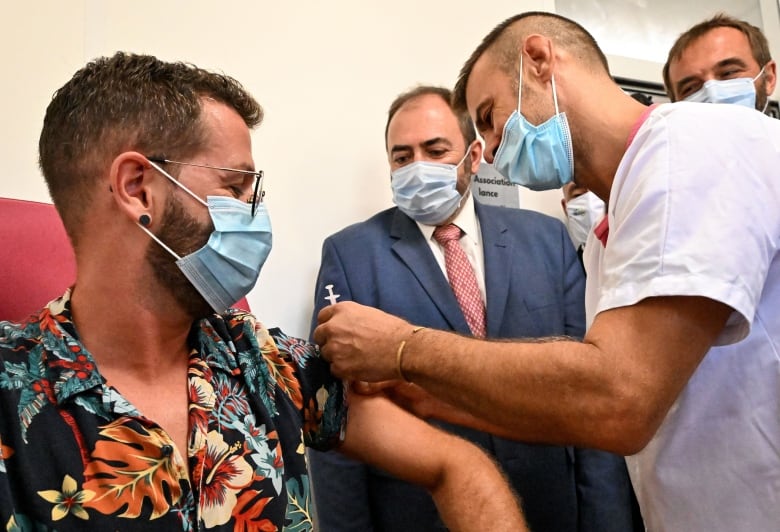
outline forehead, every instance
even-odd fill
[[[517,108],[517,94],[514,82],[515,78],[506,74],[496,63],[488,52],[485,52],[474,64],[466,85],[466,102],[469,113],[475,120],[477,111],[482,105],[489,104],[501,108]]]
[[[208,99],[204,99],[202,117],[207,129],[208,139],[204,154],[211,160],[217,161],[219,166],[228,166],[236,168],[253,168],[251,145],[251,138],[249,129],[239,114],[232,108],[225,104]]]
[[[719,62],[729,58],[739,58],[748,65],[757,65],[753,57],[749,42],[746,35],[737,29],[729,27],[719,27],[711,30],[690,43],[678,60],[674,60],[670,63],[669,70],[670,78],[675,81],[684,77],[708,70],[716,66]]]
[[[417,97],[403,104],[394,115],[389,125],[387,142],[389,149],[398,144],[409,145],[415,145],[434,138],[446,138],[454,143],[462,137],[457,118],[447,103],[440,96],[430,94]]]

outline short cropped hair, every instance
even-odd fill
[[[466,87],[475,64],[487,51],[495,56],[499,68],[510,76],[517,76],[519,69],[519,60],[520,46],[527,35],[538,33],[551,39],[555,44],[568,51],[583,64],[609,74],[608,60],[591,34],[583,27],[570,19],[551,13],[534,11],[522,13],[511,17],[498,24],[483,40],[465,63],[461,70],[453,92],[453,108],[457,110],[466,109]]]
[[[385,130],[385,146],[387,150],[387,137],[391,120],[401,107],[408,102],[423,96],[430,95],[439,96],[452,110],[458,121],[465,145],[468,147],[476,140],[476,131],[472,119],[466,110],[461,110],[457,111],[451,106],[452,94],[449,89],[443,87],[422,85],[401,94],[392,102],[388,111],[388,115]]]
[[[737,19],[724,13],[719,13],[712,17],[695,25],[680,35],[673,45],[668,54],[667,60],[663,68],[663,80],[668,95],[674,102],[675,98],[669,72],[671,62],[679,60],[684,52],[692,43],[712,30],[723,27],[733,28],[743,33],[747,37],[754,59],[761,68],[771,60],[771,55],[767,39],[760,29],[746,21]]]
[[[75,229],[82,223],[92,196],[112,160],[124,151],[135,150],[148,155],[164,156],[173,159],[185,159],[198,153],[208,141],[202,118],[202,98],[209,98],[229,106],[237,112],[250,129],[262,122],[263,112],[261,106],[236,80],[228,76],[207,71],[187,63],[162,61],[152,56],[119,52],[112,56],[99,58],[87,64],[56,92],[47,108],[39,141],[39,163],[52,198],[75,245]]]

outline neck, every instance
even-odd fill
[[[145,282],[133,276],[126,264],[122,267],[115,261],[110,265],[100,266],[98,260],[78,262],[78,275],[71,302],[74,322],[81,340],[101,366],[116,369],[139,378],[150,378],[175,366],[186,365],[188,354],[187,338],[193,321],[170,297],[166,298],[164,289],[148,281],[152,276],[144,276]],[[108,271],[113,271],[114,275],[103,275]]]
[[[646,107],[629,96],[623,93],[621,89],[610,82],[610,86],[600,87],[589,93],[599,95],[592,102],[583,102],[584,108],[573,107],[575,117],[572,122],[579,124],[576,133],[572,132],[574,139],[575,178],[578,184],[589,189],[605,202],[609,201],[609,196],[614,176],[626,150],[626,146],[631,130],[644,111]]]

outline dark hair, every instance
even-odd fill
[[[663,80],[668,95],[672,101],[676,100],[670,78],[670,63],[674,60],[679,60],[684,52],[692,43],[712,30],[723,27],[733,28],[743,33],[747,38],[752,52],[752,56],[760,67],[764,66],[771,60],[771,56],[768,41],[760,29],[746,21],[740,20],[724,13],[719,13],[712,17],[695,25],[680,35],[673,45],[668,54],[667,60],[663,68]]]
[[[590,33],[574,21],[553,13],[535,11],[522,13],[511,17],[498,24],[482,41],[462,67],[453,92],[453,109],[458,110],[466,109],[466,87],[475,63],[488,51],[495,56],[499,68],[511,76],[517,76],[518,72],[520,47],[524,38],[531,33],[537,33],[547,36],[559,46],[570,52],[582,63],[609,73],[609,67],[606,57]],[[523,19],[523,24],[515,24]]]
[[[452,94],[449,89],[442,87],[421,85],[399,95],[395,99],[390,105],[385,130],[385,146],[387,149],[387,137],[391,120],[401,107],[408,102],[425,95],[433,95],[441,97],[444,101],[452,110],[458,121],[465,145],[468,147],[476,140],[476,133],[473,122],[467,111],[463,110],[457,111],[451,106]]]
[[[251,129],[262,121],[263,109],[238,82],[229,76],[210,72],[182,62],[164,62],[152,56],[118,52],[114,56],[98,58],[81,69],[62,87],[56,91],[47,109],[39,142],[39,163],[52,198],[74,243],[74,228],[78,227],[91,197],[107,167],[116,156],[125,151],[136,150],[146,154],[162,154],[173,159],[185,159],[200,151],[208,140],[201,118],[202,98],[210,98],[232,107]]]

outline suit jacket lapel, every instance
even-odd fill
[[[395,210],[390,235],[398,240],[392,245],[393,251],[397,254],[417,279],[424,290],[448,322],[452,329],[460,332],[469,333],[468,325],[461,311],[458,303],[447,281],[415,222],[399,210]],[[415,301],[410,301],[410,305],[414,305]]]
[[[512,243],[509,237],[508,228],[501,217],[495,216],[495,212],[487,212],[484,206],[475,201],[475,206],[482,235],[482,245],[484,256],[486,293],[487,305],[486,309],[487,337],[494,337],[498,335],[504,316],[504,312],[512,281],[511,276],[513,255],[512,250]]]

